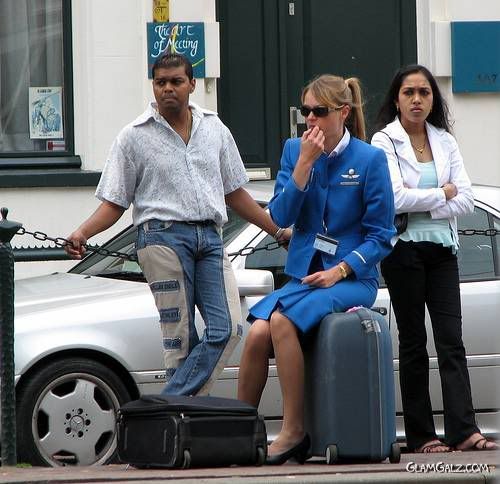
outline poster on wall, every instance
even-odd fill
[[[165,53],[176,53],[184,55],[189,59],[193,66],[194,78],[205,78],[205,52],[204,23],[164,22],[166,23],[147,23],[147,30],[148,58],[148,77],[152,79],[151,68],[158,57]]]
[[[29,104],[30,136],[31,139],[47,139],[51,138],[56,139],[64,138],[62,112],[62,87],[29,87]]]

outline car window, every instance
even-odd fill
[[[382,289],[382,288],[386,288],[387,284],[386,286],[385,280],[382,275],[381,270],[380,263],[377,264],[378,278],[379,288]]]
[[[77,273],[97,276],[110,277],[122,279],[144,281],[144,277],[139,265],[136,261],[131,261],[121,258],[93,253],[79,264],[70,270],[71,273]],[[132,255],[136,254],[135,248],[136,232],[136,228],[132,227],[127,230],[103,246],[110,251],[115,251]]]
[[[241,218],[238,214],[228,207],[227,206],[228,221],[223,227],[223,238],[224,246],[226,246],[235,239],[235,238],[249,223],[245,220]]]
[[[458,253],[458,260],[460,277],[461,281],[496,279],[500,278],[499,267],[500,249],[498,241],[498,237],[481,235],[459,235],[460,247]],[[473,213],[459,217],[459,230],[471,229],[480,230],[484,230],[490,228],[500,228],[499,219],[480,208],[476,207]]]
[[[70,270],[71,273],[78,273],[97,276],[140,281],[145,281],[141,268],[137,262],[111,256],[100,255],[95,253],[91,255]],[[132,255],[136,255],[135,246],[137,229],[131,227],[104,246],[108,251],[115,251]],[[249,223],[240,217],[232,210],[228,207],[228,221],[223,230],[223,237],[224,245],[227,246]]]
[[[287,255],[287,251],[283,247],[279,247],[272,250],[259,250],[247,256],[245,263],[245,267],[249,269],[261,269],[271,271],[274,277],[275,290],[281,287],[291,278],[284,273],[284,267]],[[272,243],[271,247],[276,245],[274,238],[268,234],[260,243],[255,246],[255,249],[261,249]]]

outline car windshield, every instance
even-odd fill
[[[117,257],[102,255],[95,253],[90,255],[68,272],[88,275],[141,281],[145,281],[142,271],[139,265],[136,261],[132,261]],[[135,255],[136,227],[131,226],[116,236],[109,242],[103,246],[106,250],[124,253],[130,255]],[[225,247],[240,234],[249,223],[241,218],[231,209],[227,207],[228,220],[223,229],[223,238]]]

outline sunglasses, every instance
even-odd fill
[[[342,110],[343,106],[332,108],[325,106],[320,106],[310,107],[306,105],[301,105],[300,110],[301,116],[308,117],[311,111],[315,117],[326,117],[329,113],[333,111],[337,111]]]

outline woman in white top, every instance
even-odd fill
[[[409,450],[416,452],[445,452],[455,448],[461,450],[490,450],[498,448],[497,444],[485,439],[476,425],[462,334],[461,309],[457,258],[458,240],[456,217],[473,211],[474,205],[471,184],[455,139],[450,133],[448,109],[432,74],[424,66],[412,65],[400,69],[393,79],[377,119],[379,131],[373,136],[372,144],[383,149],[388,159],[394,194],[396,213],[408,213],[407,229],[400,235],[392,253],[382,261],[381,269],[388,287],[397,320],[399,336],[399,369],[406,437]],[[445,439],[441,442],[436,435],[429,392],[429,360],[426,348],[425,305],[431,318],[442,386],[444,413]]]

